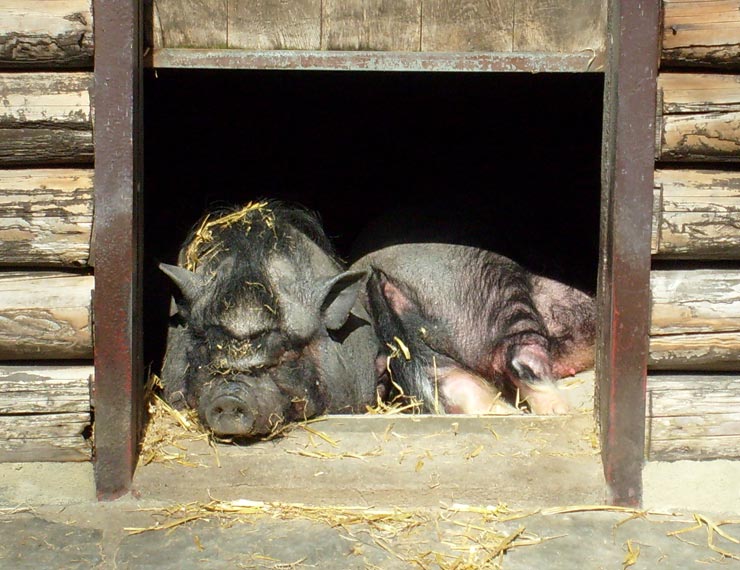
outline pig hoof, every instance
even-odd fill
[[[565,414],[570,411],[570,406],[560,394],[547,391],[546,393],[540,393],[536,392],[529,394],[526,400],[533,414],[543,415],[554,415]]]
[[[213,400],[205,411],[205,418],[207,423],[214,432],[219,435],[239,435],[243,436],[251,434],[255,423],[253,415],[243,401],[231,395],[223,395]]]

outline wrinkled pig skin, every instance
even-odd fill
[[[428,412],[465,413],[484,413],[499,410],[502,398],[511,404],[519,397],[536,414],[566,413],[570,408],[554,380],[594,366],[595,310],[593,297],[554,280],[530,274],[509,258],[472,247],[432,243],[396,245],[369,254],[354,263],[351,269],[371,271],[365,302],[372,317],[382,346],[392,347],[375,363],[379,370],[387,366],[395,382],[408,394],[420,398]],[[519,411],[510,405],[510,414]]]
[[[188,406],[198,410],[200,420],[218,436],[248,437],[271,433],[287,422],[301,420],[323,413],[354,413],[377,401],[375,363],[378,347],[369,317],[357,297],[366,285],[367,271],[345,271],[337,260],[316,217],[301,208],[274,202],[264,202],[206,216],[182,245],[177,265],[159,265],[175,284],[173,309],[161,377],[166,400],[179,409]]]

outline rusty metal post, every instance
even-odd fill
[[[143,402],[142,328],[140,318],[142,313],[141,274],[141,113],[141,65],[140,2],[136,0],[94,0],[95,73],[94,103],[95,183],[93,248],[95,269],[94,318],[95,373],[94,396],[95,474],[98,498],[114,499],[128,490],[136,463]]]
[[[602,168],[601,260],[599,277],[600,309],[600,326],[597,360],[598,396],[604,470],[610,502],[619,505],[639,505],[642,497],[642,468],[644,460],[646,379],[650,309],[650,238],[653,183],[657,69],[659,56],[660,0],[611,0],[607,43],[609,52],[605,86],[604,140]]]

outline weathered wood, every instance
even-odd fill
[[[56,265],[73,266],[86,265],[89,261],[93,203],[93,171],[80,169],[46,169],[42,170],[0,170],[0,264],[15,265]]]
[[[668,66],[740,67],[740,3],[736,0],[664,0],[662,64]]]
[[[740,162],[740,112],[727,112],[725,113],[703,113],[687,115],[663,115],[659,121],[660,136],[657,138],[656,159],[663,161],[712,162]]]
[[[90,91],[92,84],[92,74],[86,72],[70,73],[35,73],[31,74],[7,73],[0,74],[0,100],[4,101],[0,109],[0,165],[55,164],[77,164],[92,163],[93,157],[92,120]]]
[[[205,48],[223,48],[228,47],[228,11],[227,0],[153,0],[153,27],[152,36],[155,48],[188,48],[192,47]]]
[[[94,282],[93,276],[82,276],[53,272],[43,272],[25,273],[0,273],[0,360],[39,359],[86,359],[92,357],[91,315],[91,298]]]
[[[321,49],[335,50],[419,51],[421,43],[421,0],[359,0],[352,2],[340,0],[324,0],[323,4]]]
[[[93,370],[92,365],[48,366],[36,364],[10,365],[0,363],[0,414],[64,413],[77,412],[89,412],[91,408],[91,399],[90,395]]]
[[[647,457],[652,460],[735,458],[740,455],[740,403],[740,376],[736,375],[649,375],[647,384],[648,396],[646,451]]]
[[[89,441],[84,438],[83,433],[90,427],[91,419],[89,413],[60,413],[25,415],[0,415],[0,462],[7,461],[15,462],[26,461],[82,461],[89,460],[91,455],[91,446]]]
[[[661,73],[658,77],[658,88],[661,105],[660,111],[664,114],[723,112],[740,111],[740,75],[731,74],[703,73]]]
[[[462,51],[487,51],[512,52],[514,15],[515,4],[509,1],[463,0],[422,0],[422,36],[421,51],[457,52]]]
[[[687,259],[740,259],[740,172],[713,170],[683,170],[657,170],[655,174],[655,191],[652,252],[656,257],[666,259],[676,258]]]
[[[650,336],[648,365],[651,370],[690,370],[707,371],[740,370],[740,332],[720,332],[718,333],[697,333],[655,336]]]
[[[652,302],[650,335],[658,335],[698,333],[740,332],[740,270],[667,270],[651,272],[651,284]]]
[[[259,50],[318,50],[321,45],[321,0],[295,0],[288,2],[281,0],[228,0],[228,45],[232,48],[243,48]]]
[[[78,436],[76,437],[60,437],[37,439],[14,439],[0,440],[0,462],[55,462],[78,461],[90,461],[92,457],[92,447],[88,440]]]
[[[4,0],[0,5],[0,67],[11,68],[91,68],[93,64],[93,26],[91,0]]]
[[[515,11],[514,22],[513,51],[536,52],[574,52],[590,50],[601,60],[605,49],[607,1],[601,0],[518,0],[513,3]]]

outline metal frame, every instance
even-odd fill
[[[603,461],[609,502],[620,505],[639,505],[642,498],[642,468],[644,460],[646,380],[650,315],[650,241],[653,187],[657,73],[659,57],[660,0],[611,0],[610,5],[608,35],[609,54],[605,87],[604,143],[602,161],[601,258],[599,280],[600,305],[597,362],[598,395]]]
[[[637,505],[641,501],[645,424],[645,392],[649,318],[650,237],[654,159],[655,106],[660,0],[611,0],[605,99],[601,233],[599,352],[597,362],[604,470],[611,503]],[[141,260],[141,75],[141,3],[134,0],[95,0],[95,211],[93,249],[95,257],[95,463],[96,483],[100,499],[112,499],[128,491],[136,464],[143,403]],[[197,50],[160,50],[152,55],[154,65],[179,67],[200,61],[203,67],[246,67],[270,69],[352,69],[412,71],[543,71],[561,65],[560,71],[601,70],[601,62],[594,62],[593,54],[574,55],[558,60],[535,57],[449,54],[327,54],[207,53]]]
[[[94,0],[95,65],[94,109],[95,113],[95,182],[93,247],[95,276],[94,311],[94,380],[95,473],[97,492],[100,499],[113,499],[128,491],[137,461],[143,402],[142,328],[140,318],[142,313],[141,262],[141,114],[141,3],[137,0]]]

